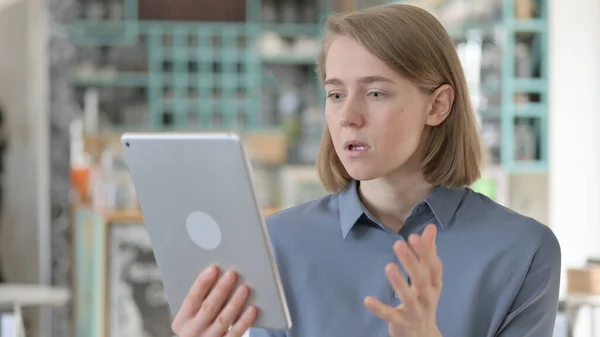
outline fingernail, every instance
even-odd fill
[[[399,276],[398,275],[397,270],[390,265],[387,269],[386,272],[387,275],[395,280],[397,280]]]
[[[249,305],[247,312],[246,310],[247,315],[252,316],[257,315],[258,313],[258,308],[256,306],[252,305],[250,307]]]
[[[229,281],[233,280],[234,276],[234,272],[231,271],[227,271],[224,276],[224,278],[228,281]]]
[[[242,285],[240,288],[240,291],[243,296],[245,296],[249,293],[249,289],[246,285]]]
[[[217,272],[217,267],[215,265],[211,265],[207,268],[206,272],[208,275],[209,276],[214,276]]]
[[[402,253],[402,247],[403,243],[402,242],[404,241],[397,241],[393,248],[394,252],[398,254]]]
[[[369,307],[373,309],[377,307],[376,302],[373,300],[368,296],[364,299],[364,304]]]

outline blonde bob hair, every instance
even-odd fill
[[[482,153],[477,124],[470,102],[467,86],[462,67],[451,38],[438,20],[425,10],[414,6],[397,4],[390,4],[344,13],[333,14],[326,20],[321,52],[317,60],[317,72],[322,84],[326,76],[325,63],[328,49],[334,39],[339,36],[346,36],[354,39],[393,69],[426,92],[432,93],[442,85],[447,84],[454,88],[455,94],[452,110],[444,122],[438,126],[432,127],[422,164],[422,172],[429,183],[452,188],[472,185],[480,176]],[[329,130],[325,127],[317,162],[317,169],[323,186],[328,192],[337,193],[344,189],[352,179],[343,166],[335,151]]]

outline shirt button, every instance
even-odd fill
[[[400,299],[400,295],[396,292],[394,292],[393,296],[395,297],[393,298]]]
[[[424,205],[420,205],[418,208],[418,212],[421,213],[423,213],[425,211],[425,207]]]

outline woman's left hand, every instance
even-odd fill
[[[401,304],[396,307],[391,307],[372,297],[365,298],[365,305],[376,315],[389,323],[389,331],[390,337],[442,337],[437,325],[436,316],[437,307],[442,288],[442,263],[437,253],[435,241],[437,229],[435,225],[428,225],[421,236],[414,234],[409,237],[408,244],[404,241],[399,241],[394,245],[393,250],[407,272],[411,280],[410,286],[395,263],[388,264],[385,271],[388,279],[395,292],[400,296]]]

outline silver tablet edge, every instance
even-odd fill
[[[258,215],[261,220],[262,231],[264,239],[267,244],[268,254],[269,252],[269,258],[276,282],[280,299],[280,302],[283,306],[287,327],[288,329],[292,327],[293,323],[291,317],[287,300],[280,275],[278,267],[275,260],[275,256],[264,216],[260,213],[260,209],[256,197],[253,184],[252,185],[251,166],[247,158],[246,152],[243,146],[242,141],[237,135],[235,139],[241,151],[246,167],[247,180],[251,183],[252,194],[254,202],[259,213]]]

